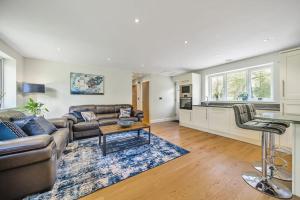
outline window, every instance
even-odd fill
[[[263,68],[265,69],[260,69],[251,71],[251,95],[252,99],[271,99],[271,94],[272,76],[272,72],[271,68]]]
[[[247,92],[247,86],[246,71],[240,71],[238,72],[232,72],[227,74],[227,100],[232,101],[239,100],[241,94],[243,94]]]
[[[215,77],[211,77],[211,94],[210,99],[217,100],[223,99],[224,89],[224,77],[222,76],[213,76]]]
[[[221,101],[219,100],[228,101],[265,101],[269,101],[273,100],[273,63],[260,66],[225,72],[211,75],[207,76],[208,94],[209,100],[216,101]]]

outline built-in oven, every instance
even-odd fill
[[[183,109],[192,110],[192,97],[181,97],[180,100],[180,109]]]
[[[188,85],[181,85],[180,88],[180,97],[183,98],[191,98],[192,96],[192,85],[190,84]]]

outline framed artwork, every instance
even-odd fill
[[[71,72],[70,75],[70,90],[71,94],[86,95],[104,95],[104,76],[98,75],[87,74],[79,73],[75,73]]]

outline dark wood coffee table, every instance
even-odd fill
[[[132,131],[137,131],[137,139],[141,139],[139,140],[142,141],[135,144],[128,145],[125,147],[120,150],[122,150],[137,146],[143,145],[146,144],[150,144],[150,140],[151,136],[150,131],[151,133],[151,128],[149,124],[144,123],[140,122],[136,122],[131,126],[127,128],[123,128],[121,127],[117,124],[113,125],[101,126],[99,128],[100,132],[99,139],[99,145],[102,149],[103,155],[106,156],[108,148],[108,145],[106,140],[106,136],[111,135],[124,133]],[[140,137],[140,131],[143,129],[149,129],[148,136],[148,140],[145,140]],[[115,143],[119,141],[114,141],[110,143]],[[116,152],[114,150],[108,153]],[[102,139],[103,137],[103,141],[102,143]]]

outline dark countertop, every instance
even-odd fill
[[[211,107],[228,108],[233,108],[231,107],[235,104],[241,104],[245,102],[239,102],[235,103],[231,102],[208,102],[208,104],[205,102],[201,102],[201,104],[199,105],[192,105],[194,106],[207,107]],[[276,111],[280,111],[280,104],[274,103],[253,103],[255,106],[257,110],[265,110]],[[251,102],[246,102],[249,103]]]

